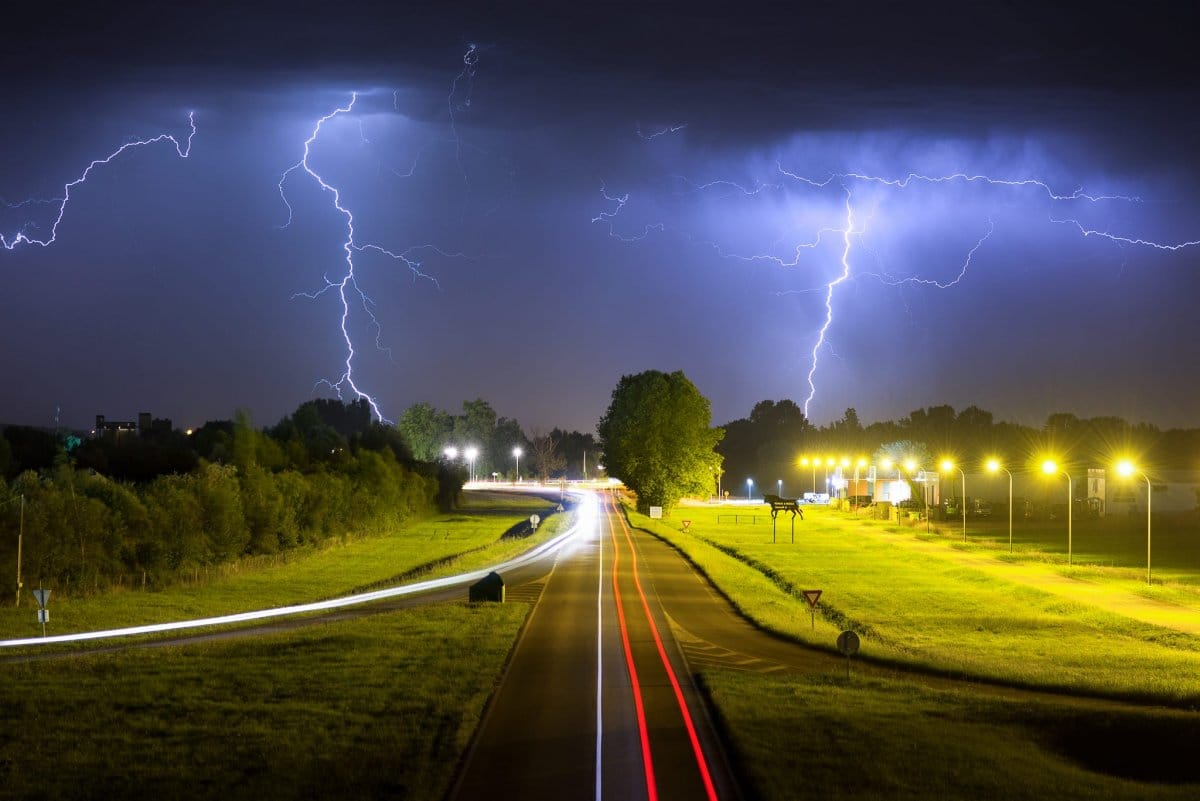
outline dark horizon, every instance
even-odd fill
[[[848,261],[849,277],[833,286],[833,320],[818,354],[809,419],[823,426],[853,406],[865,422],[896,419],[929,405],[978,406],[1007,421],[1039,426],[1054,412],[1193,428],[1200,347],[1197,197],[1195,12],[1164,3],[1046,8],[1025,2],[968,11],[950,4],[750,6],[733,15],[702,4],[563,9],[552,3],[507,7],[265,5],[189,12],[136,3],[64,16],[15,19],[0,61],[11,82],[0,142],[0,199],[54,198],[91,162],[129,141],[168,134],[183,142],[194,110],[196,133],[186,160],[166,141],[127,151],[74,190],[52,246],[0,249],[2,421],[49,426],[59,406],[64,424],[86,430],[97,413],[126,420],[147,409],[186,428],[248,408],[256,426],[271,425],[310,397],[328,397],[346,356],[336,291],[307,300],[341,274],[346,224],[312,176],[293,170],[280,197],[279,178],[300,159],[316,121],[355,100],[354,110],[332,117],[313,144],[311,162],[354,212],[356,241],[420,261],[406,265],[375,248],[354,253],[356,275],[381,326],[377,333],[359,296],[349,295],[355,379],[390,420],[418,401],[453,412],[477,396],[526,427],[592,431],[621,375],[680,368],[712,402],[714,424],[742,418],[759,399],[805,400],[828,290]],[[0,208],[0,236],[48,237],[53,203]],[[1016,186],[964,179],[893,186],[911,173],[1043,182]]]

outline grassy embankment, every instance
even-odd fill
[[[502,534],[534,513],[544,515],[554,502],[539,497],[487,492],[467,492],[464,507],[454,513],[432,517],[396,530],[319,549],[293,552],[277,559],[255,558],[210,574],[189,585],[176,585],[160,591],[116,590],[105,595],[80,598],[51,594],[49,633],[68,633],[211,616],[306,602],[394,584],[476,569],[512,557],[554,534],[569,523],[570,514],[551,516],[533,537],[500,539]],[[0,638],[32,637],[41,634],[27,580],[25,598],[20,609],[9,604],[0,610]]]
[[[1200,618],[1200,592],[1192,585],[1166,585],[1160,598],[1146,599],[1143,586],[1127,571],[1093,567],[1068,568],[1037,553],[1026,559],[999,559],[980,546],[965,551],[951,538],[928,538],[923,530],[848,518],[830,509],[806,509],[807,520],[797,523],[797,542],[792,546],[789,532],[772,545],[769,515],[759,514],[757,525],[716,521],[729,511],[706,508],[677,509],[676,516],[693,520],[689,531],[633,513],[634,522],[679,545],[747,615],[769,629],[829,648],[840,630],[852,628],[863,638],[863,657],[941,672],[1024,686],[1182,704],[1200,702],[1200,636],[1169,626],[1177,618],[1182,627]],[[810,628],[808,609],[798,590],[823,589],[815,633]],[[1161,617],[1161,626],[1134,617]]]
[[[793,546],[785,522],[774,545],[768,513],[739,508],[738,515],[758,514],[757,523],[732,522],[732,509],[680,508],[672,521],[651,521],[633,512],[634,522],[679,545],[747,615],[767,628],[827,649],[840,629],[860,631],[865,658],[951,676],[980,677],[996,683],[1057,690],[1067,696],[1027,695],[966,685],[930,687],[920,680],[870,678],[856,672],[848,681],[841,672],[767,676],[710,668],[701,673],[753,793],[765,798],[1012,799],[1058,798],[1180,799],[1197,797],[1200,769],[1185,751],[1200,734],[1200,637],[1171,627],[1171,622],[1194,622],[1200,614],[1200,599],[1187,564],[1163,564],[1180,578],[1147,589],[1137,569],[1068,566],[1035,541],[1009,557],[1006,524],[1003,543],[961,545],[952,530],[930,536],[921,528],[861,520],[827,509],[807,509]],[[1192,709],[1143,708],[1069,697],[1073,693],[1143,699]],[[799,589],[823,589],[815,633]],[[1163,622],[1155,626],[1114,610],[1124,607]],[[692,520],[689,533],[680,532],[681,519]],[[1188,551],[1174,542],[1163,553]]]
[[[0,709],[6,724],[0,732],[0,798],[45,799],[147,798],[236,799],[379,798],[442,799],[528,609],[524,604],[500,605],[441,605],[313,626],[255,638],[99,654],[0,666]]]

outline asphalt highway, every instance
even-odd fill
[[[581,529],[575,543],[559,551],[548,575],[538,581],[539,596],[514,651],[504,679],[492,699],[451,796],[457,799],[733,799],[741,796],[672,630],[659,581],[666,580],[673,601],[700,617],[719,600],[674,550],[643,533],[631,531],[606,494],[592,524]]]

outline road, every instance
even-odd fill
[[[504,679],[492,699],[453,792],[456,799],[733,799],[741,797],[676,639],[663,600],[669,593],[671,609],[699,617],[714,611],[716,597],[674,550],[644,533],[631,531],[606,494],[590,527],[581,530],[576,544],[559,552],[549,574],[536,583],[537,600],[513,654]]]

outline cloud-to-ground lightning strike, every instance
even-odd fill
[[[366,401],[377,419],[383,422],[391,422],[383,415],[378,400],[356,384],[354,372],[356,349],[350,330],[352,304],[360,305],[374,331],[376,348],[392,357],[391,349],[383,344],[382,326],[374,311],[375,304],[360,285],[356,271],[355,254],[369,252],[380,254],[405,265],[415,279],[428,280],[440,289],[437,279],[422,270],[422,263],[414,254],[423,251],[430,251],[446,258],[466,258],[463,253],[447,251],[431,244],[415,245],[399,252],[378,244],[358,242],[353,211],[343,204],[341,190],[319,174],[311,163],[312,149],[325,125],[336,117],[349,115],[354,112],[359,96],[355,91],[348,103],[319,118],[304,143],[302,157],[283,172],[278,183],[279,195],[288,212],[287,220],[282,227],[287,228],[293,222],[294,212],[284,187],[292,173],[302,171],[312,178],[324,193],[328,193],[336,210],[344,218],[346,235],[342,243],[344,266],[339,278],[332,280],[326,274],[324,286],[313,292],[300,292],[292,296],[316,299],[330,292],[336,293],[341,305],[340,330],[345,347],[344,369],[336,380],[319,379],[315,386],[324,385],[333,390],[339,399],[348,391],[357,399]],[[450,140],[455,146],[455,158],[461,169],[461,144],[454,115],[454,97],[460,81],[467,81],[467,97],[462,103],[463,108],[470,103],[470,82],[479,59],[476,45],[470,45],[463,59],[464,67],[452,82],[448,101],[452,136]],[[370,143],[359,122],[360,142]],[[393,94],[393,104],[398,108],[398,92]],[[416,159],[412,167],[404,177],[410,177],[416,166]],[[416,158],[425,151],[423,147]]]
[[[1090,194],[1079,187],[1068,193],[1058,191],[1045,181],[1031,178],[1011,179],[961,172],[944,175],[908,174],[899,179],[854,172],[832,173],[822,178],[810,178],[788,170],[776,161],[776,170],[785,179],[818,190],[839,186],[846,192],[846,227],[821,228],[808,240],[795,244],[786,258],[774,252],[734,253],[712,239],[701,239],[684,230],[675,229],[660,221],[644,224],[639,232],[624,234],[617,230],[617,220],[630,202],[630,194],[612,194],[602,182],[600,191],[603,199],[614,206],[593,216],[592,223],[607,226],[609,236],[626,243],[640,242],[654,232],[664,233],[669,230],[694,244],[713,249],[720,258],[748,262],[768,262],[787,268],[798,267],[803,251],[817,248],[826,234],[840,233],[844,244],[840,262],[841,270],[831,281],[811,289],[785,293],[824,292],[825,315],[811,352],[811,365],[806,377],[809,391],[803,405],[806,417],[816,393],[815,379],[822,351],[828,344],[828,337],[835,315],[833,299],[836,287],[857,275],[893,286],[909,284],[940,289],[952,288],[964,280],[976,254],[995,231],[994,221],[988,218],[986,231],[967,252],[955,277],[945,281],[915,276],[899,278],[885,273],[852,272],[850,261],[852,237],[861,237],[867,228],[863,224],[856,230],[851,185],[870,184],[902,191],[917,183],[938,186],[952,184],[979,184],[1009,190],[1038,190],[1053,204],[1077,201],[1095,204],[1103,202],[1141,203],[1141,197],[1116,194]],[[1083,237],[1099,237],[1121,245],[1145,247],[1165,251],[1176,251],[1199,245],[1200,240],[1166,243],[1089,228],[1078,220],[1050,218],[1050,222],[1075,226]],[[723,178],[700,184],[677,174],[672,179],[683,183],[694,194],[717,188],[726,190],[729,194],[747,197],[770,191],[786,191],[783,183],[758,183],[750,187]],[[638,128],[638,134],[645,140],[671,131],[665,130],[646,137]]]
[[[13,204],[7,204],[11,209],[36,204],[58,204],[56,215],[47,238],[40,239],[28,233],[28,227],[13,234],[0,234],[0,246],[10,251],[23,244],[47,247],[57,240],[59,226],[63,220],[72,197],[72,190],[85,183],[96,168],[110,163],[129,150],[164,142],[170,142],[181,159],[187,159],[190,154],[192,143],[197,131],[194,112],[189,112],[188,117],[190,131],[186,139],[182,141],[171,134],[164,133],[150,138],[136,139],[126,142],[105,157],[93,160],[77,178],[64,185],[62,197],[47,199],[32,199]]]

